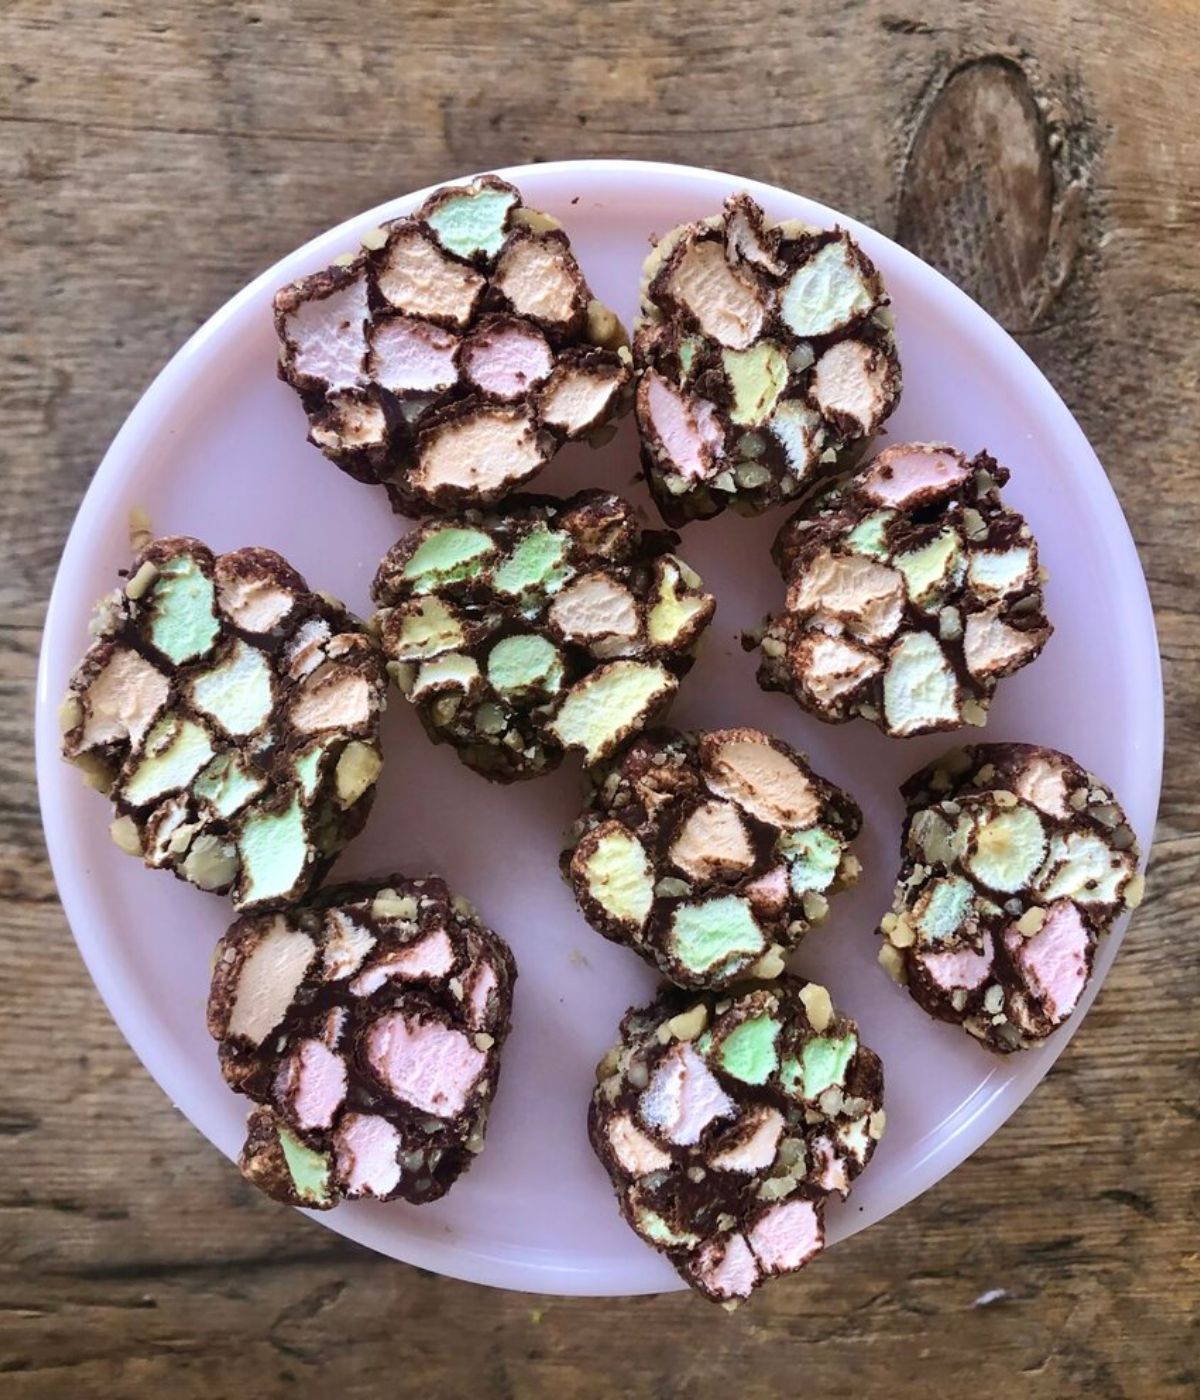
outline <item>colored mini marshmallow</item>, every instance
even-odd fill
[[[217,556],[197,540],[178,537],[155,540],[134,559],[125,586],[100,601],[91,624],[93,643],[74,674],[61,709],[62,751],[114,805],[112,836],[120,848],[203,889],[231,895],[238,909],[269,908],[304,897],[366,821],[382,759],[377,730],[386,694],[383,656],[361,623],[335,601],[309,590],[305,580],[276,553],[252,547]]]
[[[960,1025],[989,1048],[1003,1054],[1037,1045],[1068,1019],[1077,1006],[1091,974],[1097,944],[1123,910],[1137,907],[1144,889],[1134,832],[1108,788],[1063,753],[1030,745],[998,742],[954,750],[913,776],[902,788],[908,811],[902,843],[902,864],[891,911],[882,919],[880,961],[930,1016]]]
[[[610,1175],[622,1215],[643,1240],[665,1254],[689,1286],[714,1301],[734,1307],[768,1278],[800,1270],[823,1246],[825,1201],[832,1193],[845,1198],[885,1130],[882,1066],[873,1052],[861,1045],[855,1024],[835,1012],[826,989],[787,975],[769,984],[743,983],[729,993],[700,993],[665,987],[651,1006],[629,1010],[621,1024],[619,1041],[600,1064],[588,1122],[593,1149]],[[815,1060],[821,1061],[821,1084],[807,1084],[803,1066]]]
[[[629,409],[632,393],[631,357],[622,325],[592,294],[557,220],[523,205],[519,190],[492,175],[438,190],[412,215],[394,220],[366,237],[359,254],[281,289],[275,296],[275,321],[280,344],[280,376],[297,391],[309,419],[309,440],[352,477],[385,486],[395,511],[422,517],[495,502],[534,477],[567,440],[605,441],[615,420]]]
[[[510,1022],[515,966],[507,946],[437,879],[392,878],[331,888],[283,913],[242,916],[217,945],[207,1024],[219,1047],[221,1069],[228,1084],[254,1102],[240,1164],[244,1175],[276,1200],[322,1209],[359,1197],[427,1202],[442,1196],[483,1149],[485,1126]]]
[[[900,397],[900,369],[887,294],[875,267],[845,231],[810,228],[791,221],[774,225],[746,194],[727,199],[722,214],[674,229],[658,240],[644,265],[640,314],[635,328],[636,408],[647,480],[664,517],[672,525],[713,516],[728,508],[750,515],[805,496],[815,484],[850,465],[891,413]]]

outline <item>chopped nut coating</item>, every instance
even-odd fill
[[[785,611],[770,618],[761,639],[760,686],[788,692],[804,709],[833,724],[864,716],[892,737],[907,737],[983,722],[997,682],[1035,659],[1053,631],[1045,613],[1036,544],[1022,517],[1002,503],[999,492],[1009,474],[984,452],[972,460],[945,446],[906,444],[888,448],[849,479],[812,500],[781,528],[772,552],[787,585]]]
[[[855,883],[861,867],[847,849],[862,824],[859,808],[847,794],[815,774],[789,746],[754,729],[734,729],[695,734],[656,729],[642,735],[620,756],[596,770],[589,804],[574,826],[560,864],[586,919],[598,932],[633,949],[679,986],[718,989],[750,976],[766,977],[763,961],[768,954],[776,976],[783,970],[783,957],[828,910],[827,897]]]
[[[334,887],[284,912],[240,917],[218,944],[208,1008],[208,1030],[218,1042],[222,1073],[231,1087],[255,1102],[240,1163],[244,1176],[275,1199],[322,1210],[358,1196],[424,1203],[441,1197],[481,1150],[510,1022],[515,966],[508,947],[436,878],[414,880],[400,877]]]
[[[672,525],[714,516],[728,507],[752,515],[807,494],[815,484],[850,464],[896,406],[900,391],[900,369],[886,291],[875,267],[845,231],[770,224],[747,194],[730,197],[721,215],[676,228],[659,240],[645,263],[640,314],[635,329],[636,405],[646,476],[664,517]]]
[[[383,560],[373,586],[377,629],[398,685],[418,711],[431,738],[454,745],[465,764],[500,782],[535,776],[557,766],[566,750],[578,751],[589,766],[607,758],[667,710],[716,606],[694,573],[670,551],[677,538],[663,532],[643,533],[628,502],[599,490],[561,500],[523,495],[494,510],[426,523],[400,540]]]
[[[737,1304],[769,1277],[797,1271],[824,1246],[824,1203],[833,1192],[844,1198],[871,1156],[883,1129],[883,1070],[877,1055],[860,1043],[856,1024],[835,1012],[826,989],[790,975],[768,984],[742,983],[724,996],[665,987],[651,1006],[629,1010],[621,1024],[619,1041],[599,1066],[588,1122],[592,1146],[613,1181],[621,1213],[642,1239],[666,1255],[689,1286],[715,1302]]]
[[[879,925],[890,972],[930,1016],[960,1025],[994,1052],[1006,1053],[1036,1045],[1071,1016],[1091,975],[1097,943],[1125,908],[1134,908],[1140,897],[1137,842],[1110,790],[1063,753],[1031,745],[998,742],[956,749],[911,777],[901,790],[909,809],[902,839],[902,861],[892,908]]]
[[[93,644],[73,676],[63,711],[63,755],[113,800],[113,838],[121,848],[206,890],[231,893],[238,909],[266,908],[304,897],[367,819],[381,762],[378,729],[386,692],[383,656],[358,621],[334,601],[310,591],[303,577],[271,550],[248,548],[217,556],[195,539],[176,537],[152,541],[133,562],[126,587],[101,600],[92,623]]]
[[[593,298],[564,233],[554,220],[522,205],[519,190],[492,175],[469,185],[440,188],[414,215],[394,220],[365,240],[361,252],[343,264],[290,284],[275,294],[275,320],[280,343],[280,376],[297,390],[310,421],[309,441],[359,481],[384,484],[396,512],[422,517],[493,503],[535,476],[565,441],[590,438],[629,409],[632,395],[631,359],[624,331],[614,314]]]

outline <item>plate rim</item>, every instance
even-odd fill
[[[51,652],[70,587],[70,560],[85,549],[90,520],[161,406],[191,374],[205,348],[245,306],[301,272],[301,268],[336,243],[348,249],[361,232],[416,205],[435,189],[474,178],[468,174],[443,179],[410,193],[397,195],[323,230],[258,273],[206,319],[150,381],[125,417],[89,482],[64,543],[45,616],[36,677],[35,752],[38,797],[48,855],[59,898],[81,958],[115,1025],[150,1077],[201,1135],[213,1142],[169,1086],[180,1083],[180,1068],[165,1060],[150,1031],[140,1025],[122,993],[122,985],[75,930],[89,919],[79,889],[63,878],[60,835],[67,816],[55,808],[54,787],[59,774],[57,703],[50,691]],[[1097,453],[1056,388],[1012,335],[949,278],[880,231],[821,202],[780,186],[704,167],[648,160],[602,158],[515,165],[489,171],[520,185],[529,179],[639,175],[710,184],[722,199],[730,187],[744,189],[758,200],[800,201],[813,218],[845,227],[863,242],[882,246],[965,319],[971,332],[992,338],[1036,386],[1042,410],[1053,419],[1054,436],[1065,435],[1103,483],[1095,506],[1114,518],[1122,549],[1140,586],[1126,602],[1137,622],[1152,705],[1150,730],[1139,735],[1153,764],[1151,834],[1160,801],[1164,753],[1164,705],[1161,658],[1149,589],[1128,521]],[[434,1242],[407,1235],[402,1261],[465,1281],[513,1290],[576,1296],[635,1296],[665,1291],[653,1284],[635,1289],[600,1285],[588,1267],[531,1258],[498,1257],[466,1249],[452,1237]],[[1077,1014],[1037,1054],[1045,1063],[1030,1087],[1010,1082],[984,1095],[989,1076],[959,1110],[972,1109],[953,1132],[952,1165],[921,1183],[902,1209],[951,1173],[991,1137],[1031,1095],[1083,1023],[1119,951],[1129,920],[1126,914],[1109,935],[1108,964],[1100,978],[1093,978]],[[337,1233],[378,1251],[362,1213],[346,1206],[331,1212],[304,1212]],[[1144,841],[1142,870],[1150,857],[1151,839]],[[852,1217],[840,1237],[857,1232]],[[915,1171],[930,1159],[932,1150],[916,1162]]]

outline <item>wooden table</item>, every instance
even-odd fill
[[[0,7],[0,357],[5,376],[0,519],[0,803],[0,1398],[32,1397],[575,1396],[1193,1396],[1200,1381],[1197,1335],[1197,922],[1200,648],[1194,552],[1200,543],[1200,147],[1194,110],[1200,74],[1200,12],[1194,0],[1069,0],[759,3],[365,0],[353,5],[265,0],[5,0]],[[895,235],[955,278],[1016,333],[1078,414],[1121,495],[1154,592],[1168,687],[1169,758],[1149,895],[1095,1011],[1040,1091],[974,1159],[920,1201],[731,1317],[687,1297],[595,1302],[503,1294],[397,1267],[257,1197],[163,1098],[112,1026],[71,945],[44,855],[32,776],[30,714],[39,629],[62,541],[97,459],[144,386],[180,342],[251,275],[323,227],[403,190],[491,164],[602,154],[708,163],[800,189]]]

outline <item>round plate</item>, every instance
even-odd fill
[[[124,857],[108,839],[108,805],[58,759],[57,705],[86,641],[89,610],[126,563],[129,508],[147,509],[156,534],[195,534],[217,550],[260,544],[281,551],[311,582],[366,614],[375,566],[407,524],[390,513],[382,490],[355,483],[308,445],[300,402],[278,378],[270,296],[279,285],[324,266],[385,219],[413,211],[425,190],[372,210],[318,237],[249,284],[185,345],[142,397],[95,474],[64,551],[47,617],[38,683],[38,780],[48,845],[63,904],[85,962],[121,1031],[168,1096],[230,1158],[239,1151],[247,1103],[224,1086],[203,1020],[212,946],[231,918],[228,905]],[[482,1159],[435,1205],[353,1203],[316,1219],[392,1257],[478,1283],[567,1294],[614,1295],[681,1288],[673,1269],[625,1228],[584,1129],[594,1070],[627,1006],[648,999],[656,979],[636,957],[589,930],[557,873],[558,846],[581,800],[578,764],[526,785],[494,787],[461,766],[450,748],[430,746],[411,708],[396,698],[385,719],[385,769],[367,831],[341,858],[334,876],[440,872],[513,946],[519,965],[514,1024]],[[1145,847],[1151,835],[1162,768],[1162,692],[1152,613],[1132,539],[1101,466],[1062,401],[1019,347],[953,284],[886,238],[818,204],[782,190],[702,169],[622,161],[541,164],[502,172],[566,226],[593,292],[631,322],[649,236],[717,211],[727,194],[745,188],[773,217],[847,226],[881,269],[895,305],[904,371],[903,401],[888,425],[891,440],[945,440],[972,454],[985,447],[1013,471],[1006,498],[1030,520],[1049,571],[1048,608],[1057,630],[1040,661],[1001,684],[985,736],[1060,746],[1114,785]],[[684,683],[672,718],[687,726],[757,725],[788,740],[860,801],[867,821],[856,848],[866,873],[794,959],[798,970],[825,983],[886,1064],[888,1133],[848,1205],[830,1204],[829,1237],[835,1242],[901,1208],[988,1139],[1037,1085],[1082,1019],[1116,952],[1122,928],[1101,947],[1094,979],[1069,1027],[1035,1052],[994,1059],[958,1029],[933,1023],[877,967],[874,925],[888,905],[898,858],[899,781],[962,735],[897,742],[863,723],[826,727],[780,696],[760,693],[738,636],[781,600],[768,548],[783,512],[748,522],[732,514],[687,528],[681,551],[720,600],[701,660]],[[552,492],[607,485],[645,504],[631,417],[608,448],[567,447],[538,482]]]

